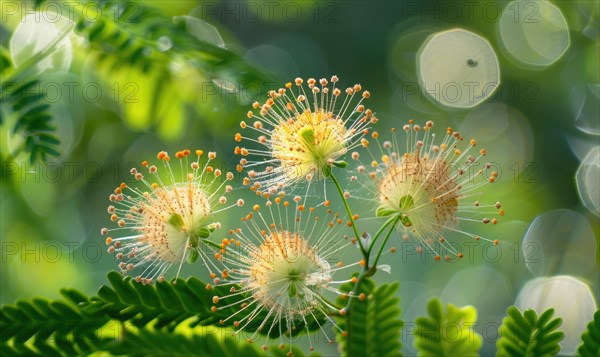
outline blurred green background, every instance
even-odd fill
[[[340,76],[342,86],[360,83],[373,94],[368,105],[379,115],[378,130],[382,133],[411,119],[422,123],[432,119],[439,130],[451,125],[489,150],[487,159],[499,165],[499,181],[485,188],[481,201],[501,201],[507,213],[498,225],[476,232],[502,242],[496,249],[479,243],[461,263],[434,263],[431,255],[417,256],[397,238],[393,243],[400,251],[383,259],[392,266],[392,274],[378,273],[377,282],[399,281],[405,328],[404,352],[411,354],[410,322],[424,313],[428,298],[439,295],[445,302],[478,307],[480,323],[475,329],[484,335],[483,354],[491,353],[502,317],[527,282],[541,276],[571,275],[588,285],[574,302],[569,294],[550,299],[554,305],[582,302],[572,314],[594,312],[600,292],[598,203],[600,67],[599,3],[595,1],[538,1],[517,3],[485,1],[182,1],[135,2],[119,11],[131,11],[131,19],[151,8],[155,15],[137,22],[114,24],[112,13],[97,14],[91,6],[87,17],[105,16],[105,24],[94,32],[97,21],[68,35],[69,44],[52,53],[50,65],[26,64],[46,95],[60,142],[57,157],[31,163],[26,152],[14,153],[23,137],[12,132],[10,107],[2,107],[1,149],[1,304],[35,296],[58,297],[60,287],[76,287],[91,295],[105,280],[106,272],[116,267],[98,231],[107,224],[108,193],[121,181],[129,181],[129,168],[163,150],[197,149],[216,150],[227,165],[235,166],[233,137],[254,99],[263,100],[267,91],[295,78]],[[481,72],[492,77],[499,71],[499,86],[490,98],[470,108],[446,106],[422,91],[422,76],[460,79],[467,67],[455,65],[453,47],[437,46],[424,65],[419,65],[419,52],[433,33],[462,28],[486,39],[498,66],[479,62]],[[42,33],[11,39],[28,14],[22,2],[3,2],[0,40],[17,69],[27,55],[26,43]],[[112,34],[116,25],[138,35],[139,53],[113,46]],[[226,216],[222,226],[234,226],[245,209]],[[183,276],[205,274],[198,266],[185,266]],[[361,229],[376,230],[379,221],[371,219],[361,222]],[[244,189],[234,193],[250,202],[254,197]],[[467,43],[465,49],[477,57],[483,52]],[[335,354],[335,346],[319,345],[325,354]],[[188,42],[194,39],[212,46],[198,48]],[[180,32],[161,33],[161,23]],[[14,79],[3,71],[3,85]],[[357,213],[369,217],[368,207]],[[468,240],[456,235],[457,244]]]

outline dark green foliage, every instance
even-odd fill
[[[581,337],[583,343],[578,349],[578,355],[582,357],[590,357],[594,356],[596,357],[600,357],[600,309],[594,313],[594,318],[588,325],[587,331],[584,332]]]
[[[133,333],[127,332],[122,341],[106,347],[105,350],[116,356],[144,357],[149,356],[244,356],[252,357],[265,355],[254,346],[244,341],[238,342],[223,331],[210,331],[201,335],[196,334],[191,336],[154,330],[143,329]]]
[[[431,299],[428,304],[427,308],[429,317],[421,317],[416,320],[416,325],[414,345],[418,352],[418,356],[477,356],[483,339],[473,329],[476,323],[477,313],[474,307],[468,306],[460,308],[450,304],[446,304],[446,310],[444,313],[442,302],[438,299]]]
[[[225,309],[219,309],[215,312],[211,312],[213,296],[219,296],[230,295],[229,288],[214,286],[207,288],[207,284],[193,277],[186,280],[178,279],[175,284],[168,282],[157,283],[153,285],[145,285],[135,282],[129,277],[123,278],[118,272],[112,272],[107,275],[112,286],[101,286],[97,297],[92,298],[81,306],[82,310],[92,312],[102,311],[113,319],[130,323],[139,328],[155,320],[154,327],[172,330],[185,320],[192,326],[218,324],[240,310],[239,304]],[[267,312],[260,314],[250,323],[245,327],[245,331],[256,331],[265,320]],[[235,319],[240,320],[251,313],[254,309],[247,309],[237,314]],[[279,337],[279,328],[277,323],[271,332],[271,337]],[[296,328],[293,334],[299,333],[306,329],[303,324],[296,324]],[[232,326],[235,320],[230,319],[222,326]],[[241,294],[236,297],[237,301],[245,299],[247,295]],[[318,325],[314,323],[309,326],[309,330],[317,329]],[[236,300],[228,299],[227,305],[233,304]],[[265,326],[269,326],[274,318],[270,318]],[[268,333],[267,329],[258,332]]]
[[[264,354],[256,345],[238,341],[242,336],[231,337],[219,321],[240,310],[235,306],[230,309],[212,311],[212,297],[227,294],[228,290],[207,285],[196,278],[143,285],[114,271],[108,274],[109,286],[102,286],[95,297],[89,297],[74,289],[61,289],[63,300],[54,301],[38,298],[28,301],[22,300],[0,308],[0,354],[19,356],[55,356],[84,355],[101,350],[114,355],[143,356],[202,356],[225,355],[256,356]],[[348,334],[339,334],[340,350],[345,356],[400,356],[402,323],[400,316],[399,300],[395,295],[399,284],[385,284],[376,288],[374,282],[367,278],[362,283],[356,294],[364,294],[364,299],[338,298],[338,304],[351,306],[346,314],[338,317],[338,326]],[[417,318],[414,344],[420,356],[476,356],[483,340],[472,328],[476,322],[476,310],[469,306],[461,308],[448,304],[445,311],[439,299],[432,299],[428,304],[428,317]],[[538,317],[532,309],[522,313],[514,306],[509,308],[500,331],[501,338],[497,342],[498,356],[553,356],[560,350],[559,342],[565,336],[558,329],[562,322],[560,318],[553,319],[553,309],[549,309]],[[580,356],[600,356],[600,314],[599,310],[581,338],[583,342],[578,351]],[[269,355],[284,356],[289,350],[289,345],[283,349],[273,346],[268,351]],[[265,316],[259,316],[254,323],[247,325],[245,331],[257,331]],[[341,286],[342,291],[350,292],[354,287],[353,282]],[[297,326],[292,335],[305,331],[305,326]],[[243,311],[238,314],[240,321],[252,311]],[[293,347],[294,355],[301,356],[303,352]],[[271,337],[275,337],[279,329],[276,324]],[[308,329],[319,328],[316,323]],[[246,296],[239,295],[240,302]]]
[[[23,66],[17,71],[13,66],[8,49],[0,46],[0,73],[2,77],[0,92],[0,125],[8,124],[12,125],[12,135],[20,135],[23,139],[23,143],[13,151],[15,155],[25,150],[29,155],[29,160],[32,164],[39,159],[46,161],[49,156],[59,156],[58,146],[61,141],[53,133],[56,129],[53,122],[53,118],[50,112],[51,106],[46,101],[37,75],[29,73],[30,68]]]
[[[2,46],[0,46],[0,75],[3,75],[12,65],[10,54],[8,50]]]
[[[56,344],[40,343],[29,346],[18,344],[11,346],[4,344],[0,345],[0,354],[8,356],[60,356],[83,355],[101,352],[101,355],[128,356],[132,357],[161,356],[242,356],[246,357],[263,356],[286,356],[290,346],[286,346],[283,350],[274,345],[266,352],[261,351],[256,344],[251,344],[232,337],[224,331],[216,329],[200,334],[189,335],[162,330],[146,329],[146,328],[133,331],[121,327],[114,332],[120,333],[119,338],[84,340],[85,346],[80,342],[74,343],[69,340],[54,341]],[[292,347],[294,356],[304,356],[303,352],[296,347]]]
[[[95,350],[98,345],[102,345],[107,340],[97,335],[97,330],[108,322],[109,318],[101,312],[91,313],[84,313],[79,308],[79,304],[87,299],[83,294],[73,290],[63,290],[62,293],[67,301],[51,301],[44,299],[36,298],[31,301],[18,301],[13,305],[4,305],[0,311],[0,330],[2,331],[0,339],[0,349],[3,355],[44,356],[65,355],[63,354],[78,355],[86,354]],[[26,345],[27,340],[32,342]]]
[[[401,356],[400,350],[401,346],[400,336],[403,323],[400,317],[399,299],[394,295],[399,287],[399,283],[385,284],[375,288],[375,283],[370,279],[364,279],[357,294],[365,293],[365,299],[361,302],[358,298],[352,302],[346,316],[338,318],[340,328],[347,332],[347,336],[338,335],[342,353],[346,356]],[[355,284],[347,283],[341,286],[341,290],[350,292]],[[338,304],[343,305],[348,303],[348,299],[338,298]]]
[[[59,156],[58,148],[59,140],[53,133],[55,129],[52,116],[49,112],[50,105],[44,101],[44,94],[39,91],[40,86],[38,80],[32,80],[24,83],[4,82],[2,84],[0,99],[0,124],[4,124],[8,120],[7,115],[14,115],[16,119],[12,128],[12,135],[22,135],[24,141],[22,146],[16,149],[16,152],[23,150],[29,153],[30,162],[33,163],[39,158],[43,161],[47,160],[48,156]]]
[[[102,80],[109,79],[109,83],[118,83],[119,94],[115,100],[122,104],[133,103],[139,109],[139,102],[152,107],[147,111],[157,128],[163,120],[178,121],[185,119],[187,108],[207,100],[198,98],[199,93],[210,92],[212,98],[223,99],[217,93],[221,83],[235,84],[236,90],[247,87],[267,89],[267,82],[275,82],[263,73],[247,64],[235,53],[210,43],[203,42],[188,32],[184,21],[175,22],[163,12],[149,5],[133,1],[117,1],[104,0],[96,1],[64,2],[64,14],[73,14],[76,22],[75,32],[88,41],[89,47],[85,52],[96,60],[94,65]],[[13,69],[8,50],[2,47],[0,53],[1,74],[3,83],[0,98],[0,124],[6,123],[9,116],[16,116],[12,134],[23,136],[23,145],[16,150],[14,156],[22,151],[28,152],[31,163],[39,159],[46,161],[49,156],[59,156],[59,139],[53,134],[55,130],[49,104],[42,93],[35,89],[39,87],[38,74],[26,73],[28,68]],[[200,87],[195,88],[188,83],[187,75],[179,76],[170,69],[176,61],[182,62],[191,73],[199,73],[195,80]],[[171,46],[166,50],[160,39],[167,39]],[[38,52],[36,60],[42,60],[45,55]],[[100,9],[97,16],[94,12],[88,13],[89,9]],[[128,117],[129,111],[125,111],[125,119],[137,120]],[[60,2],[53,2],[53,6],[61,6]],[[85,6],[90,2],[95,2],[94,6]],[[38,6],[45,1],[35,1]]]
[[[207,349],[198,349],[199,355],[219,355],[226,346],[219,346],[214,337],[198,336],[191,338],[176,335],[173,331],[185,321],[188,328],[211,325],[221,326],[219,321],[240,310],[237,306],[212,312],[212,296],[228,294],[228,290],[223,290],[219,287],[210,287],[196,278],[178,279],[175,284],[164,282],[146,286],[116,272],[111,272],[107,275],[111,286],[101,286],[96,297],[88,297],[74,289],[62,289],[61,293],[66,301],[50,301],[37,298],[30,302],[20,301],[13,305],[3,306],[0,310],[0,327],[2,331],[0,349],[7,353],[19,355],[60,355],[65,352],[69,355],[80,355],[99,349],[106,349],[116,353],[132,350],[130,345],[126,346],[121,343],[114,343],[115,336],[100,330],[108,323],[121,322],[123,333],[136,335],[125,340],[147,339],[148,349],[140,349],[140,355],[148,355],[148,351],[169,355],[185,355],[198,340],[208,339]],[[264,320],[265,316],[259,315],[254,322],[245,327],[245,331],[255,331]],[[162,340],[168,350],[162,350],[148,342]],[[307,329],[302,325],[297,325],[292,334],[301,333]],[[251,312],[251,308],[236,315],[241,320]],[[280,327],[276,323],[270,337],[277,337]],[[221,329],[206,327],[207,331],[223,333]],[[314,323],[309,329],[315,329],[319,326]],[[138,334],[128,330],[145,331]],[[233,325],[232,320],[222,326]],[[170,344],[180,339],[181,344]],[[245,295],[239,295],[239,300],[244,299]],[[274,349],[274,355],[282,352]],[[258,333],[267,333],[266,329]]]
[[[169,282],[157,283],[153,285],[145,285],[135,282],[129,277],[123,278],[118,272],[112,272],[107,275],[112,287],[102,286],[98,294],[98,298],[94,298],[81,309],[93,311],[102,310],[112,318],[117,320],[130,322],[135,326],[144,326],[155,319],[155,328],[165,328],[171,330],[188,318],[190,326],[218,324],[237,312],[236,319],[229,319],[221,325],[226,326],[232,326],[236,320],[241,320],[254,310],[248,309],[238,312],[241,306],[235,305],[212,312],[212,297],[230,295],[229,287],[212,286],[208,290],[206,283],[192,277],[186,280],[178,279],[174,285]],[[248,331],[256,331],[265,320],[268,312],[264,311],[256,316],[244,329]],[[297,323],[293,334],[297,334],[307,330],[303,323]],[[271,331],[270,337],[278,337],[280,328],[277,322]],[[309,326],[309,330],[318,329],[318,324],[313,321]],[[237,301],[243,301],[248,295],[241,294],[236,297]],[[264,326],[270,327],[274,317],[271,317]],[[233,304],[236,300],[228,299],[226,305]],[[266,334],[269,330],[266,328],[258,332]],[[285,333],[286,329],[284,325],[281,330]]]
[[[497,342],[497,356],[525,356],[529,357],[540,356],[550,356],[554,355],[560,351],[559,343],[564,337],[564,333],[557,330],[562,323],[562,319],[558,318],[552,319],[554,313],[554,309],[548,309],[538,317],[534,310],[529,309],[522,313],[516,307],[512,306],[507,309],[507,314],[500,329],[500,338]]]
[[[260,71],[249,65],[238,55],[214,44],[201,41],[186,29],[185,21],[175,21],[161,10],[140,2],[123,0],[78,1],[79,6],[75,6],[75,13],[79,15],[75,29],[76,33],[89,41],[91,52],[97,60],[97,68],[109,74],[131,69],[156,81],[153,97],[158,101],[167,94],[163,90],[172,86],[162,85],[177,80],[186,81],[190,78],[174,77],[172,67],[176,60],[187,64],[209,81],[218,80],[246,87],[250,85],[263,89],[265,80],[273,80]],[[102,10],[100,19],[93,19],[79,14],[88,2],[94,2]],[[160,41],[167,39],[169,47],[165,48]],[[194,97],[198,102],[198,93],[194,92]],[[182,86],[178,85],[174,90],[181,90]],[[131,80],[132,72],[126,72]]]
[[[254,80],[261,79],[261,74],[248,65],[238,56],[228,50],[200,40],[186,30],[184,22],[175,21],[161,10],[142,2],[126,0],[86,0],[73,3],[68,1],[52,3],[75,13],[76,32],[87,39],[94,50],[98,50],[100,59],[105,60],[112,59],[113,65],[118,69],[118,60],[124,60],[129,64],[138,66],[145,72],[157,67],[166,67],[172,59],[170,55],[174,53],[189,55],[188,60],[193,60],[211,75],[221,72],[233,73],[239,79]],[[166,48],[157,41],[164,37],[168,38],[171,46]],[[36,7],[41,7],[47,0],[37,0]],[[89,8],[99,9],[98,13],[89,13]],[[95,6],[88,6],[91,2]]]

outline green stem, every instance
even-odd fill
[[[377,264],[380,257],[386,244],[395,228],[396,224],[401,218],[401,216],[397,216],[393,221],[393,223],[388,232],[382,243],[376,256],[374,261],[373,266],[376,269]],[[389,219],[387,223],[391,221],[393,219]],[[373,245],[371,245],[369,252],[370,254],[370,251]],[[384,228],[382,227],[381,231]]]
[[[367,278],[376,273],[376,265],[383,251],[384,247],[392,233],[396,224],[400,220],[400,216],[391,217],[379,228],[367,250],[363,245],[354,220],[353,215],[346,198],[345,198],[343,190],[339,182],[333,173],[330,167],[327,167],[325,171],[326,176],[330,177],[336,187],[339,194],[342,199],[345,208],[348,215],[362,254],[364,258],[364,264],[363,268],[359,274],[357,281],[352,291],[352,295],[344,309],[347,314],[346,320],[347,322],[347,326],[351,326],[351,317],[352,319],[351,308],[353,303],[363,281]],[[373,265],[370,269],[369,264],[369,258],[374,245],[383,232],[391,223],[391,227],[382,244],[378,252]]]
[[[368,253],[365,249],[361,243],[360,238],[361,238],[355,223],[351,209],[348,203],[346,198],[345,198],[343,190],[339,182],[333,173],[330,167],[328,167],[326,172],[331,179],[334,183],[343,202],[350,221],[360,249],[362,254],[365,261],[365,266],[368,267],[368,261],[369,257]]]
[[[390,217],[379,229],[373,238],[373,239],[366,253],[370,256],[372,250],[376,242],[387,226],[393,222],[393,227],[397,223],[398,219],[397,217]]]
[[[383,249],[389,238],[394,230],[396,223],[400,220],[401,216],[397,216],[389,219],[378,231],[369,248],[367,252],[368,256],[370,256],[371,251],[377,239],[385,229],[388,226],[393,222],[376,256],[372,267],[369,268],[367,264],[364,266],[357,279],[357,282],[353,289],[353,296],[356,296],[361,284],[364,279],[371,276],[375,274],[376,270],[377,263],[383,251]],[[350,311],[352,302],[355,299],[350,299],[345,309],[349,312]]]

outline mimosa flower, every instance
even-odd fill
[[[115,228],[103,228],[100,233],[107,236],[108,252],[114,254],[123,273],[137,271],[136,280],[143,283],[151,283],[157,278],[163,281],[165,272],[174,264],[178,264],[177,276],[185,259],[193,261],[199,257],[211,272],[215,266],[206,252],[219,248],[219,244],[211,242],[208,238],[214,230],[220,227],[220,223],[214,219],[215,214],[232,207],[244,205],[242,199],[229,204],[226,194],[232,191],[232,187],[227,183],[235,178],[232,172],[225,173],[210,164],[216,159],[216,153],[209,151],[207,161],[200,161],[204,154],[202,150],[196,150],[194,159],[189,159],[190,149],[175,153],[179,163],[178,168],[171,167],[169,154],[163,151],[157,154],[157,159],[163,163],[164,176],[159,175],[159,169],[145,161],[141,163],[147,174],[143,174],[135,168],[131,168],[131,174],[140,184],[133,186],[123,183],[108,197],[112,204],[107,209],[111,220],[117,224]]]
[[[472,198],[480,193],[480,188],[495,181],[498,173],[491,171],[491,164],[480,162],[486,154],[486,149],[476,150],[477,141],[472,139],[466,144],[462,135],[451,128],[447,128],[445,137],[441,141],[437,141],[436,135],[432,133],[433,122],[429,121],[422,127],[411,122],[402,128],[405,135],[405,147],[401,147],[402,140],[397,138],[396,130],[392,129],[393,137],[391,141],[379,142],[379,134],[375,131],[372,136],[380,146],[380,157],[372,157],[371,163],[358,165],[357,172],[368,175],[372,184],[364,185],[378,204],[377,216],[397,216],[404,239],[415,238],[436,254],[435,259],[440,261],[441,257],[433,246],[436,241],[458,258],[462,258],[463,254],[448,243],[445,234],[449,232],[455,232],[478,240],[483,239],[498,245],[498,240],[491,240],[459,228],[460,221],[474,221],[482,224],[497,223],[495,216],[505,215],[499,202],[492,204],[484,204]],[[351,156],[360,163],[360,155],[355,152]],[[450,256],[446,254],[445,259],[449,260]]]
[[[234,139],[239,142],[246,140],[253,143],[250,147],[236,147],[235,153],[243,156],[237,170],[247,169],[248,175],[245,184],[253,182],[255,190],[268,189],[278,189],[301,182],[310,182],[327,175],[332,166],[345,167],[341,159],[348,151],[360,146],[368,146],[368,141],[362,137],[368,133],[369,126],[378,121],[371,110],[365,108],[362,102],[371,96],[368,91],[363,91],[361,85],[357,84],[344,90],[345,96],[337,86],[338,78],[334,75],[331,79],[331,84],[324,78],[317,81],[312,78],[307,80],[308,88],[305,89],[303,78],[296,78],[293,84],[288,82],[284,88],[269,92],[269,97],[264,104],[256,102],[252,105],[258,112],[249,111],[247,116],[253,123],[241,122],[241,127],[255,132],[257,136],[236,134]]]
[[[309,208],[300,203],[301,199],[298,195],[290,202],[280,196],[266,202],[266,210],[255,204],[253,212],[242,219],[244,227],[229,231],[233,238],[224,241],[224,253],[217,256],[228,268],[224,273],[225,281],[220,285],[231,286],[230,293],[213,297],[213,312],[233,307],[235,312],[220,323],[234,325],[237,334],[252,324],[255,331],[248,341],[252,342],[258,332],[266,336],[265,350],[271,336],[279,336],[280,345],[283,349],[283,334],[292,335],[304,329],[310,332],[309,326],[320,329],[331,343],[323,323],[328,321],[336,328],[340,329],[329,315],[345,313],[327,299],[324,293],[328,291],[337,294],[348,295],[338,290],[339,285],[346,282],[356,282],[356,278],[335,280],[333,276],[338,271],[361,264],[361,262],[343,263],[343,249],[354,243],[340,232],[346,225],[344,220],[327,208],[327,216],[319,216],[315,208]]]

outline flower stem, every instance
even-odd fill
[[[392,233],[393,232],[397,222],[401,219],[401,216],[398,216],[393,219],[393,224],[391,226],[378,251],[373,263],[373,267],[376,268],[379,259],[382,253],[384,248]],[[383,232],[385,225],[379,230]],[[392,221],[392,219],[389,219],[386,223],[386,224]],[[369,248],[369,255],[371,250],[373,246],[373,245]]]
[[[352,296],[355,296],[362,282],[370,271],[368,267],[369,255],[370,251],[364,248],[357,228],[353,218],[353,215],[343,191],[343,190],[339,182],[330,168],[328,167],[325,172],[326,176],[330,177],[336,187],[339,194],[344,204],[347,213],[355,234],[360,249],[362,254],[365,261],[363,268],[359,274],[357,281],[352,292]],[[350,325],[351,311],[351,306],[354,298],[350,298],[347,305],[343,308],[348,312],[347,321]]]
[[[360,249],[362,254],[365,261],[365,266],[368,267],[368,263],[369,257],[368,253],[361,243],[360,239],[360,235],[356,226],[351,209],[344,195],[344,192],[339,182],[335,176],[331,168],[328,168],[326,172],[333,182],[336,187],[339,194],[343,202],[350,221]]]
[[[363,268],[359,274],[355,285],[352,291],[352,295],[344,309],[347,313],[346,321],[348,326],[352,324],[350,321],[352,317],[351,310],[352,304],[356,297],[362,283],[365,279],[376,273],[376,265],[383,251],[384,247],[392,233],[396,224],[400,219],[402,217],[398,216],[389,218],[378,230],[368,248],[365,248],[362,243],[361,238],[354,220],[352,212],[339,182],[333,173],[330,167],[327,167],[325,171],[326,176],[331,178],[343,202],[355,235],[365,262]],[[373,266],[369,267],[369,258],[374,245],[386,228],[391,225],[391,227],[386,236],[376,256]]]
[[[391,224],[390,230],[388,232],[376,256],[373,264],[370,268],[366,263],[357,279],[357,283],[355,285],[353,289],[353,296],[356,296],[361,284],[364,279],[371,276],[375,274],[378,261],[383,251],[383,249],[395,227],[396,223],[400,220],[400,216],[390,218],[380,229],[379,229],[374,238],[367,252],[367,256],[369,256],[375,243],[377,239],[385,229],[385,228]],[[345,309],[350,312],[350,310],[353,298],[348,303]]]
[[[366,253],[370,256],[372,250],[376,242],[381,234],[382,234],[386,227],[393,223],[393,226],[395,226],[399,218],[395,217],[390,217],[379,229],[373,238],[373,239]]]

